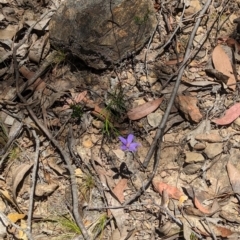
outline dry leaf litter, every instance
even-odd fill
[[[1,168],[0,183],[0,239],[109,239],[113,240],[192,239],[237,239],[240,235],[239,223],[240,169],[239,159],[240,135],[239,64],[240,38],[239,1],[209,1],[205,0],[179,1],[147,1],[152,10],[145,17],[133,16],[135,23],[139,28],[139,35],[144,28],[145,21],[151,21],[151,31],[137,51],[106,62],[111,54],[105,52],[104,45],[99,46],[99,56],[90,52],[85,55],[80,52],[74,58],[74,43],[66,52],[50,42],[49,23],[64,2],[59,0],[25,1],[0,0],[0,164]],[[119,26],[112,17],[102,28],[102,35],[109,26]],[[128,25],[115,33],[127,38]],[[95,19],[99,18],[96,8],[87,14]],[[136,9],[146,1],[138,1],[132,10]],[[114,8],[114,1],[108,2]]]

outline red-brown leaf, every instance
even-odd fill
[[[236,81],[235,77],[233,73],[233,70],[231,62],[228,56],[225,52],[221,45],[217,45],[213,51],[212,56],[212,58],[215,69],[227,76],[229,77],[227,84],[232,86],[229,86],[230,89],[234,90],[236,89],[236,85],[230,85],[236,83]]]
[[[153,179],[152,184],[153,182],[154,189],[162,195],[163,195],[163,191],[166,191],[167,195],[168,193],[169,198],[171,198],[179,200],[181,196],[184,196],[185,194],[177,188],[175,187],[160,181],[157,179]]]
[[[200,122],[202,118],[202,114],[201,114],[197,105],[197,98],[194,96],[192,96],[178,95],[175,100],[175,104],[178,109],[183,113],[187,120],[196,122],[196,123]]]
[[[222,118],[211,120],[215,123],[219,125],[226,125],[231,123],[240,116],[240,103],[237,103],[231,107],[226,111],[225,115]]]
[[[123,193],[127,186],[127,184],[128,180],[126,179],[121,179],[117,184],[113,190],[113,192],[120,202],[121,203],[125,202],[124,201],[124,197]]]
[[[130,120],[137,120],[142,118],[146,116],[152,112],[156,110],[161,103],[163,99],[164,98],[158,98],[158,99],[151,101],[148,102],[138,106],[137,107],[130,110],[127,114]]]
[[[197,208],[203,213],[208,214],[212,213],[211,212],[208,208],[204,207],[197,198],[195,195],[194,199],[194,203]]]

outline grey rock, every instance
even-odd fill
[[[186,157],[185,162],[188,163],[203,162],[205,160],[202,154],[201,153],[191,152],[187,152],[185,153]]]
[[[222,153],[223,149],[223,143],[207,143],[207,146],[204,151],[207,156],[207,157],[211,159],[215,157],[221,153]]]
[[[201,169],[202,165],[201,163],[191,163],[193,164],[189,164],[184,167],[183,170],[186,175],[190,175],[195,173],[199,171]]]
[[[155,16],[155,12],[152,1],[148,0],[68,0],[60,7],[52,18],[50,24],[50,43],[57,49],[69,52],[83,60],[89,66],[98,69],[103,69],[118,63],[123,59],[140,50],[149,39],[156,25],[157,21]]]

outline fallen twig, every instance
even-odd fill
[[[29,202],[28,216],[27,223],[27,230],[29,235],[31,236],[31,224],[33,212],[34,202],[34,196],[36,184],[37,174],[39,159],[39,148],[40,142],[35,130],[32,130],[33,135],[35,139],[35,142],[36,146],[35,153],[34,166],[32,172],[32,185],[30,193]]]
[[[72,168],[69,154],[64,150],[62,148],[56,139],[54,139],[52,135],[49,131],[39,120],[33,111],[30,106],[26,105],[25,107],[32,118],[38,126],[44,133],[52,143],[58,150],[63,158],[67,166],[67,168],[70,174],[70,178],[72,191],[73,201],[73,211],[76,222],[78,226],[81,230],[83,236],[85,240],[89,240],[90,238],[88,233],[83,223],[78,211],[78,198],[77,185],[75,177],[73,168]],[[13,59],[15,76],[16,84],[16,89],[17,95],[20,99],[22,102],[26,104],[27,102],[21,94],[19,90],[19,73],[17,60],[16,55],[17,49],[26,41],[27,37],[24,37],[22,41],[21,41],[14,47],[13,52]],[[28,31],[28,36],[30,33],[30,31]],[[33,30],[33,27],[29,28]]]
[[[180,67],[180,70],[177,77],[175,85],[168,104],[167,108],[160,124],[157,131],[152,144],[144,160],[143,165],[145,167],[147,167],[151,158],[153,154],[156,149],[157,144],[159,143],[158,147],[158,151],[160,151],[160,145],[161,141],[167,121],[177,93],[181,80],[186,64],[189,60],[191,50],[194,37],[199,26],[202,18],[198,18],[189,39],[184,58],[183,62]],[[212,0],[208,0],[203,8],[200,13],[200,17],[201,15],[202,17],[208,8]]]

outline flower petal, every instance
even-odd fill
[[[122,143],[122,144],[127,145],[127,139],[124,138],[120,136],[119,139]]]
[[[127,138],[127,144],[131,144],[133,142],[134,136],[133,134],[129,134]]]
[[[132,143],[130,144],[128,149],[130,150],[128,151],[133,151],[133,152],[137,151],[137,147],[141,146],[140,145],[139,143]]]
[[[125,145],[123,145],[119,148],[122,148],[120,149],[124,151],[128,150],[128,147]]]

